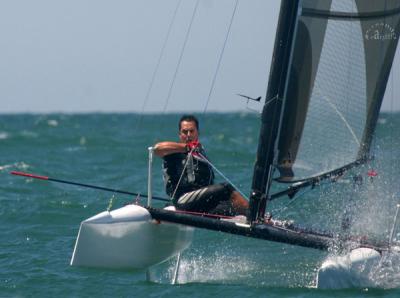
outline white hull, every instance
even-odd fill
[[[105,268],[115,268],[138,269],[147,268],[167,260],[188,247],[191,243],[194,229],[190,227],[164,222],[160,223],[152,219],[150,214],[145,208],[135,205],[128,205],[110,212],[105,211],[94,216],[82,222],[79,231],[71,261],[71,266],[79,266]]]
[[[360,288],[371,287],[375,287],[374,273],[380,265],[381,257],[380,253],[375,250],[368,248],[358,248],[351,251],[349,254],[329,259],[323,263],[321,267],[318,271],[317,280],[317,288],[326,289]]]

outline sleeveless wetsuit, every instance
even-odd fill
[[[204,160],[198,156],[185,153],[175,153],[163,157],[163,166],[165,186],[167,194],[171,197],[176,208],[182,210],[213,213],[214,208],[218,214],[230,214],[231,207],[224,208],[216,207],[222,204],[228,205],[223,201],[228,201],[233,190],[232,186],[224,183],[213,185],[214,173],[210,165]],[[202,156],[206,156],[204,152],[201,148],[200,152]]]

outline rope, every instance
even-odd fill
[[[188,158],[187,158],[183,169],[177,184],[174,191],[172,195],[172,198],[174,198],[178,188],[181,182],[183,175],[186,170],[189,160],[189,156],[191,156],[194,149],[195,148],[193,148],[188,155]]]
[[[296,201],[297,203],[297,199],[301,197],[305,194],[309,192],[312,188],[310,189],[303,189],[303,191],[299,193],[297,193],[295,197],[290,200],[287,204],[276,210],[274,210],[274,213],[278,214],[278,217],[280,213],[286,211],[289,207],[291,205]]]
[[[201,158],[219,174],[221,175],[221,177],[231,185],[233,186],[235,190],[239,192],[242,196],[248,200],[248,197],[244,195],[236,185],[218,169],[217,169],[215,165],[214,165],[204,156],[200,153],[197,153]],[[183,169],[177,184],[174,191],[172,195],[172,198],[174,198],[178,188],[180,184],[184,173],[187,167],[189,161],[189,157],[193,156],[193,154],[194,148],[188,153],[188,157],[186,161]]]
[[[176,79],[177,75],[183,56],[191,30],[194,19],[198,8],[199,2],[199,0],[197,0],[196,3],[187,32],[185,38],[183,46],[181,50],[180,56],[175,71],[173,78],[171,83],[163,110],[163,114],[165,114],[172,92]]]
[[[353,140],[358,144],[356,145],[361,146],[361,143],[353,129],[349,123],[346,118],[336,105],[331,101],[329,97],[324,95],[320,90],[319,85],[318,87],[316,83],[315,85],[315,89],[316,93],[320,95],[322,99],[323,99],[327,102],[334,112],[336,112],[336,113],[346,127],[353,138]]]
[[[234,218],[234,216],[230,216],[217,214],[207,213],[202,212],[198,212],[182,210],[175,210],[174,212],[176,213],[185,214],[208,217],[212,218],[225,219],[230,219]]]
[[[231,28],[233,22],[234,16],[235,16],[239,0],[236,0],[233,12],[231,17],[230,22],[227,33],[225,37],[224,43],[220,54],[219,57],[218,63],[214,75],[210,89],[206,103],[203,113],[204,114],[205,114],[212,94],[216,80],[217,75],[219,71],[222,59],[224,53],[228,38],[230,34]]]
[[[206,161],[208,165],[210,165],[217,173],[221,175],[221,177],[234,187],[236,191],[238,191],[242,196],[248,200],[248,197],[244,195],[236,185],[227,177],[218,169],[217,169],[215,165],[214,165],[205,157],[200,153],[197,153],[200,157]]]
[[[172,29],[173,25],[175,22],[178,9],[180,6],[182,0],[179,0],[175,8],[172,19],[169,25],[166,37],[165,38],[163,44],[156,66],[152,75],[151,81],[146,94],[142,107],[140,115],[140,117],[136,126],[136,131],[138,130],[141,124],[143,116],[144,111],[146,106],[151,92],[153,88],[154,82],[160,66],[162,58],[164,54],[166,46],[168,42]]]

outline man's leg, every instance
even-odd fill
[[[198,190],[187,193],[181,196],[175,204],[176,208],[181,210],[201,212],[224,215],[246,215],[248,207],[248,201],[242,197],[239,192],[235,191],[231,185],[223,183],[205,187]]]
[[[249,206],[248,201],[242,197],[240,193],[236,191],[233,191],[230,198],[232,205],[233,208],[235,212],[241,215],[247,215],[247,211]]]

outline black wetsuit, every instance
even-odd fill
[[[173,203],[177,209],[190,211],[214,213],[225,214],[231,214],[231,207],[228,201],[231,195],[233,188],[228,184],[213,184],[214,178],[214,173],[211,166],[207,162],[198,156],[185,153],[174,153],[164,157],[163,167],[164,171],[164,177],[167,194],[173,199]],[[201,155],[205,156],[204,150],[200,150]]]

